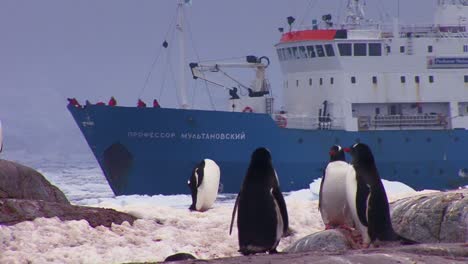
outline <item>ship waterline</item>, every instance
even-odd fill
[[[213,159],[220,166],[222,191],[228,193],[237,193],[247,169],[252,151],[261,146],[266,147],[272,152],[274,166],[278,173],[282,190],[287,191],[307,188],[314,179],[321,177],[328,160],[328,148],[334,144],[349,146],[357,142],[364,142],[372,147],[382,179],[401,181],[418,190],[427,189],[452,189],[467,183],[468,179],[460,176],[460,172],[468,170],[464,150],[468,148],[468,134],[466,130],[406,130],[349,132],[341,130],[309,130],[280,128],[268,114],[218,112],[212,111],[154,108],[116,107],[93,105],[80,108],[69,105],[69,109],[75,120],[82,120],[78,124],[104,173],[109,184],[116,195],[144,194],[177,194],[190,193],[186,183],[192,170],[199,161],[205,158]],[[131,118],[138,113],[139,119]],[[113,116],[120,116],[117,122]]]

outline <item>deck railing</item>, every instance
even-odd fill
[[[316,129],[323,130],[335,130],[344,129],[344,118],[320,117],[316,116],[302,115],[280,114],[273,114],[272,117],[275,121],[278,126],[282,128],[290,128],[299,129],[316,130]]]
[[[419,115],[386,115],[368,116],[364,116],[358,117],[358,126],[359,130],[368,130],[391,129],[399,128],[402,129],[446,129],[449,125],[447,116],[440,114],[435,115],[433,114],[428,115],[424,114]]]

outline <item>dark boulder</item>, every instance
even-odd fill
[[[49,202],[38,200],[5,199],[4,199],[0,199],[0,225],[13,225],[25,221],[30,221],[36,218],[41,217],[49,218],[56,217],[63,221],[72,220],[86,220],[93,228],[100,225],[110,227],[112,223],[117,224],[121,224],[126,221],[132,224],[137,218],[131,215],[110,209],[77,206],[66,204]]]
[[[437,192],[420,195],[402,199],[391,203],[392,224],[396,232],[403,236],[422,243],[441,243],[468,242],[468,189],[462,189],[444,192]]]
[[[91,227],[95,227],[100,225],[110,227],[112,223],[120,224],[126,221],[132,224],[136,219],[136,217],[110,209],[97,208],[71,205],[67,198],[60,189],[49,183],[45,177],[34,169],[10,161],[0,160],[0,225],[13,225],[25,221],[30,221],[40,217],[50,218],[57,217],[63,221],[72,220],[87,220]]]
[[[164,262],[171,262],[178,261],[189,260],[193,260],[197,258],[188,253],[177,253],[172,255],[171,255],[165,258]]]
[[[68,200],[62,191],[48,182],[44,176],[35,170],[17,163],[0,159],[0,198],[26,199],[69,204]]]

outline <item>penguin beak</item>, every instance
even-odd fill
[[[350,148],[344,148],[343,151],[348,153],[352,151],[351,150]]]

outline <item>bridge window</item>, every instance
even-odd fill
[[[351,83],[355,84],[356,82],[356,78],[357,77],[353,76],[351,78]]]
[[[406,79],[405,76],[402,76],[400,77],[401,83],[406,83]]]
[[[287,48],[287,59],[289,60],[293,58],[294,58],[292,49],[291,48]]]
[[[468,75],[465,75],[464,78],[464,82],[467,83],[468,83]]]
[[[433,51],[433,46],[431,45],[430,44],[427,48],[428,53],[432,53]]]
[[[309,78],[309,86],[312,86],[312,78]]]
[[[280,61],[283,61],[284,59],[283,52],[282,54],[282,49],[277,49],[278,57]]]
[[[322,84],[323,86],[323,79],[321,77],[319,81],[321,86]]]
[[[400,53],[405,53],[405,47],[404,46],[400,46]]]
[[[366,56],[367,54],[367,48],[365,43],[354,43],[354,56]]]
[[[330,44],[326,44],[325,47],[325,49],[327,56],[331,57],[335,56],[334,50],[332,45]]]
[[[299,87],[299,80],[296,80],[296,86]]]
[[[300,58],[307,58],[307,55],[306,50],[304,46],[300,46],[299,49],[299,54]]]
[[[429,83],[433,83],[434,81],[434,76],[430,75],[429,78]]]
[[[386,50],[387,54],[391,53],[391,46],[386,46]]]
[[[332,76],[330,79],[330,84],[333,85],[334,83],[334,79]]]
[[[307,46],[307,50],[308,56],[309,58],[313,58],[316,57],[314,46]]]
[[[322,45],[317,45],[315,46],[317,53],[318,57],[324,57],[325,55],[324,50]]]
[[[468,45],[464,45],[463,47],[463,51],[466,53],[468,53]]]
[[[372,77],[372,82],[373,84],[377,84],[377,77],[375,76]]]
[[[298,52],[298,48],[297,47],[293,47],[292,49],[293,53],[293,58],[295,59],[299,59],[300,58]]]
[[[369,43],[369,56],[381,56],[382,54],[382,48],[380,43]]]
[[[337,45],[341,56],[351,56],[352,54],[351,44],[349,43],[341,43]]]
[[[415,83],[419,84],[420,83],[420,79],[419,76],[415,76]]]
[[[281,50],[280,48],[280,52],[282,55],[284,60],[288,60],[288,53],[286,48],[282,48]]]

